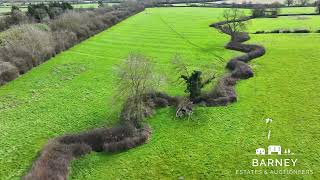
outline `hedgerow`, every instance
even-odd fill
[[[1,33],[0,40],[0,62],[6,62],[10,64],[10,68],[4,68],[0,69],[0,86],[18,77],[17,75],[13,73],[11,66],[15,67],[17,70],[19,75],[23,74],[34,67],[42,63],[58,53],[67,49],[85,39],[112,26],[130,16],[143,10],[144,6],[138,3],[124,3],[119,6],[113,8],[109,7],[83,11],[70,10],[67,7],[64,9],[65,13],[54,15],[54,19],[42,24],[36,24],[32,23],[18,25],[23,18],[15,14],[20,14],[13,11],[11,16],[4,20],[0,20],[0,31],[2,26],[4,29],[10,27],[11,23],[8,22],[13,19],[18,19],[16,25]],[[33,12],[47,10],[57,6],[54,4],[44,5],[40,5],[34,6],[29,6],[30,12]],[[10,76],[6,75],[9,70],[12,71]]]

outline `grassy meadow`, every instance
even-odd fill
[[[11,12],[11,6],[0,6],[0,13],[6,13]],[[20,10],[23,11],[27,11],[27,7],[20,7]]]
[[[73,4],[71,5],[75,8],[98,8],[99,4],[98,6],[98,3],[92,3],[88,4]],[[120,3],[103,3],[106,5],[111,6],[119,4]]]
[[[281,8],[280,13],[281,14],[296,14],[311,13],[315,13],[315,7],[290,7],[286,8]]]
[[[192,119],[174,119],[174,108],[159,109],[154,117],[147,120],[153,130],[150,142],[125,152],[112,154],[100,153],[93,153],[72,162],[70,179],[177,179],[183,177],[187,179],[310,179],[318,177],[320,172],[319,160],[320,156],[319,112],[320,108],[318,92],[320,78],[318,70],[320,66],[318,59],[320,55],[320,34],[264,34],[253,35],[250,42],[264,45],[267,51],[266,55],[250,63],[254,70],[256,77],[240,82],[236,87],[239,98],[238,102],[226,107],[217,107],[211,108],[197,107]],[[211,23],[220,21],[223,9],[205,8],[150,8],[60,54],[17,79],[0,88],[0,147],[0,178],[5,179],[19,179],[30,167],[38,152],[51,138],[68,133],[80,132],[92,128],[111,125],[116,122],[120,103],[115,102],[113,97],[117,96],[114,66],[120,62],[131,52],[139,52],[152,57],[158,71],[167,76],[167,80],[161,89],[172,95],[183,94],[184,86],[171,83],[179,76],[170,63],[172,57],[176,52],[182,55],[191,69],[215,68],[218,76],[224,73],[224,67],[228,59],[240,53],[224,49],[224,45],[230,38],[209,27]],[[266,147],[271,144],[278,144],[284,147],[289,147],[299,160],[298,167],[285,167],[281,169],[313,169],[314,175],[236,175],[236,170],[252,169],[251,160],[255,155],[255,148]],[[267,129],[264,118],[272,118],[270,143],[267,140]],[[257,20],[253,20],[248,28],[253,31]],[[213,54],[221,55],[225,60],[218,60]],[[271,23],[276,19],[268,19]]]
[[[288,16],[283,17],[280,17],[271,19],[269,18],[260,18],[251,20],[248,25],[248,31],[253,33],[254,32],[263,30],[267,31],[271,31],[277,29],[286,29],[290,30],[299,29],[308,29],[312,31],[315,31],[320,30],[320,16]]]

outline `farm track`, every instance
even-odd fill
[[[42,150],[40,155],[27,175],[22,179],[67,179],[69,170],[70,162],[74,159],[87,154],[93,151],[99,152],[103,151],[108,152],[120,152],[124,150],[130,149],[147,142],[151,135],[151,130],[148,125],[138,129],[134,128],[132,130],[132,124],[128,123],[120,126],[109,128],[100,128],[77,134],[66,135],[52,139]],[[246,63],[253,59],[264,55],[265,51],[264,47],[256,45],[244,44],[242,43],[250,39],[247,33],[237,33],[225,47],[228,49],[235,50],[246,53],[245,55],[239,56],[231,59],[227,65],[227,68],[232,72],[227,74],[219,80],[217,85],[212,92],[204,95],[195,101],[194,104],[209,106],[224,106],[236,101],[237,97],[234,89],[236,82],[242,79],[246,79],[252,77],[253,73],[251,69]],[[153,109],[164,106],[156,103],[160,101],[158,100],[165,101],[167,106],[176,106],[178,101],[176,97],[171,97],[163,93],[155,93],[148,95],[148,102],[152,102],[149,108]],[[210,26],[222,30],[220,26],[230,22],[219,22]],[[126,108],[124,108],[122,113],[126,113]]]

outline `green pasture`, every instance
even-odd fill
[[[311,13],[315,13],[315,7],[290,7],[286,8],[281,8],[280,13],[281,14],[296,14]]]
[[[176,7],[183,6],[181,7],[188,6],[196,5],[200,6],[204,4],[202,3],[179,3],[175,4],[171,4]]]
[[[88,4],[73,4],[71,5],[75,8],[98,8],[99,4],[98,6],[98,3],[92,3]],[[111,6],[116,5],[120,3],[105,3],[103,4]]]
[[[312,15],[313,16],[288,16],[275,18],[269,19],[271,18],[262,18],[254,19],[249,22],[248,27],[249,32],[254,32],[263,30],[265,31],[269,31],[277,29],[287,29],[291,30],[298,29],[308,29],[312,31],[315,31],[320,29],[320,16],[316,16]]]
[[[0,13],[4,13],[11,12],[11,6],[0,6]],[[27,7],[20,7],[20,10],[23,11],[27,11]]]
[[[98,3],[92,3],[88,4],[73,4],[71,5],[75,8],[98,8]]]
[[[124,152],[112,154],[94,153],[74,161],[71,168],[70,179],[179,179],[276,179],[309,179],[319,177],[320,169],[319,163],[320,145],[319,98],[317,89],[320,88],[318,75],[320,51],[320,34],[270,34],[266,35],[253,35],[250,42],[264,45],[268,51],[266,55],[249,63],[254,69],[255,77],[238,83],[237,88],[238,102],[226,107],[197,107],[191,119],[174,119],[174,108],[159,109],[154,117],[147,120],[153,130],[152,137],[148,143]],[[74,133],[101,126],[110,126],[117,121],[120,103],[115,101],[117,95],[114,67],[119,63],[131,52],[140,52],[152,58],[158,72],[166,76],[167,80],[160,89],[172,95],[183,95],[184,86],[173,83],[179,75],[173,68],[170,62],[173,55],[178,53],[185,57],[185,63],[192,69],[204,70],[208,68],[215,68],[219,78],[224,72],[224,67],[229,58],[241,53],[224,49],[224,45],[230,38],[209,27],[211,23],[219,21],[223,10],[211,8],[152,8],[144,11],[60,54],[17,79],[0,88],[0,164],[0,179],[19,179],[30,167],[38,152],[51,138],[68,133]],[[286,167],[273,169],[313,169],[314,175],[238,175],[235,170],[260,169],[251,166],[251,159],[256,158],[255,149],[273,144],[292,149],[299,163],[296,167]],[[264,118],[272,118],[274,122],[267,127]],[[268,128],[272,131],[270,142],[266,139]],[[219,60],[215,55],[222,56],[224,60]],[[254,20],[248,30],[253,28]]]

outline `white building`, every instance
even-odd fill
[[[263,148],[259,148],[257,149],[256,150],[256,154],[259,155],[265,155],[265,149]]]
[[[278,153],[276,154],[281,155],[281,146],[277,145],[270,145],[268,148],[268,153],[269,155],[273,153]]]

